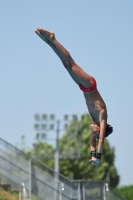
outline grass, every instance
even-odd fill
[[[0,200],[18,200],[19,198],[19,194],[18,194],[15,192],[10,191],[6,191],[0,187]]]

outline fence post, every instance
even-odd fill
[[[78,200],[81,200],[81,191],[80,186],[81,182],[78,182]]]
[[[85,200],[85,187],[83,183],[82,185],[82,192],[83,200]]]
[[[21,185],[19,185],[19,200],[21,200],[22,195],[21,190]]]
[[[106,192],[109,191],[108,184],[106,183],[104,183],[103,188],[103,200],[107,200],[106,197]]]
[[[29,199],[28,196],[27,191],[26,191],[24,183],[22,183],[22,199],[24,200],[28,200]]]
[[[32,172],[31,168],[32,170],[31,161],[31,157],[29,157],[29,200],[31,200],[31,182]]]

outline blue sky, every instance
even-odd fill
[[[1,27],[0,36],[1,40],[0,45],[0,86],[1,96],[0,100],[1,104],[0,109],[0,137],[14,145],[19,144],[22,135],[26,135],[26,142],[29,147],[35,142],[34,117],[35,113],[43,114],[44,113],[49,114],[54,113],[57,119],[62,119],[65,112],[69,115],[76,114],[80,115],[88,112],[82,93],[73,81],[54,52],[33,32],[38,27],[43,27],[51,31],[55,32],[57,38],[68,50],[78,65],[79,65],[88,73],[92,75],[96,78],[99,90],[107,105],[109,118],[107,122],[114,127],[114,132],[109,138],[110,145],[115,147],[116,158],[115,164],[121,177],[120,185],[126,185],[133,184],[133,161],[131,157],[133,140],[132,115],[133,111],[133,80],[132,82],[133,73],[133,1],[129,0],[93,1],[89,0],[47,1],[43,0],[35,1],[28,0],[18,1],[13,0],[11,1],[2,1],[0,7],[0,17]]]

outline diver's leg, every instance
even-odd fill
[[[38,36],[42,38],[45,42],[51,46],[51,47],[59,57],[63,63],[65,67],[68,71],[71,76],[75,81],[77,84],[81,84],[85,87],[87,88],[91,86],[93,83],[92,77],[81,69],[74,61],[71,56],[69,52],[56,40],[54,33],[52,33],[48,31],[41,28],[37,28],[35,32],[36,32]]]
[[[95,155],[96,157],[96,139],[94,135],[95,134],[91,134],[90,139],[90,146],[91,154],[92,154],[91,157],[92,155],[91,159],[93,160],[97,160],[96,159]],[[91,153],[93,152],[95,152],[95,153]]]

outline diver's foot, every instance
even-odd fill
[[[45,41],[47,40],[51,41],[55,39],[55,34],[52,32],[50,32],[42,28],[37,28],[35,31],[38,36]]]

